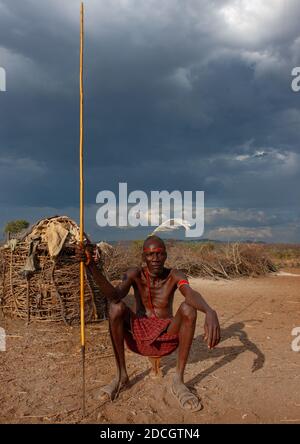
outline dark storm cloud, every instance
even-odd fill
[[[296,1],[194,1],[92,1],[86,1],[85,95],[86,99],[86,190],[87,204],[94,205],[97,192],[103,189],[117,190],[118,181],[128,181],[129,189],[156,190],[205,190],[207,207],[236,208],[242,215],[249,208],[276,212],[281,224],[295,223],[300,169],[299,136],[300,121],[299,96],[291,91],[291,69],[300,64],[299,8]],[[19,208],[32,208],[32,220],[39,214],[37,208],[76,213],[78,196],[78,62],[79,2],[0,0],[0,65],[7,70],[7,92],[0,95],[1,154],[0,159],[0,200],[5,209],[1,218],[2,223]],[[223,225],[237,227],[239,213],[232,211],[229,219],[220,214],[211,229]],[[251,219],[241,221],[246,226],[273,230],[270,220],[256,222]],[[90,225],[95,233],[97,228],[91,215]],[[265,156],[256,155],[264,150]]]

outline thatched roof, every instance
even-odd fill
[[[75,258],[75,245],[79,240],[79,227],[73,220],[66,216],[55,216],[46,219],[42,219],[28,229],[21,239],[11,239],[0,251],[0,296],[0,306],[5,314],[15,315],[25,319],[34,318],[40,320],[51,320],[58,321],[62,320],[67,324],[79,322],[79,265]],[[101,295],[90,274],[86,273],[85,295],[86,321],[105,317],[106,301]]]

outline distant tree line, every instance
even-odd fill
[[[29,225],[30,225],[28,221],[21,219],[19,220],[15,220],[7,222],[6,226],[5,224],[4,232],[7,236],[8,238],[9,239],[15,235],[16,234],[29,227]]]

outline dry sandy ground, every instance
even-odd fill
[[[81,364],[78,327],[68,328],[50,323],[32,324],[27,328],[22,321],[0,319],[0,325],[7,330],[7,352],[0,352],[0,423],[43,423],[60,422],[125,423],[300,423],[300,353],[291,350],[292,329],[300,324],[300,276],[280,275],[257,278],[246,278],[230,281],[211,281],[199,279],[191,279],[192,285],[201,292],[218,313],[222,329],[222,341],[215,350],[209,351],[202,342],[203,324],[203,315],[199,312],[196,332],[186,373],[186,382],[199,393],[205,409],[196,413],[189,413],[181,409],[169,390],[177,356],[173,355],[162,359],[163,378],[159,380],[149,377],[149,363],[147,359],[127,352],[128,368],[132,383],[128,390],[121,393],[118,400],[100,405],[96,395],[99,388],[110,381],[114,373],[114,360],[108,336],[106,323],[89,325],[87,331],[86,376],[87,398],[87,417],[81,421]],[[181,302],[182,298],[179,293],[176,298],[176,306]],[[300,274],[300,269],[291,272]]]

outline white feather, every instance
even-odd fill
[[[152,233],[152,235],[158,232],[163,232],[175,230],[180,228],[181,227],[185,228],[185,230],[189,229],[192,225],[187,221],[183,219],[173,218],[174,219],[169,219],[165,221],[157,227],[155,229]]]

